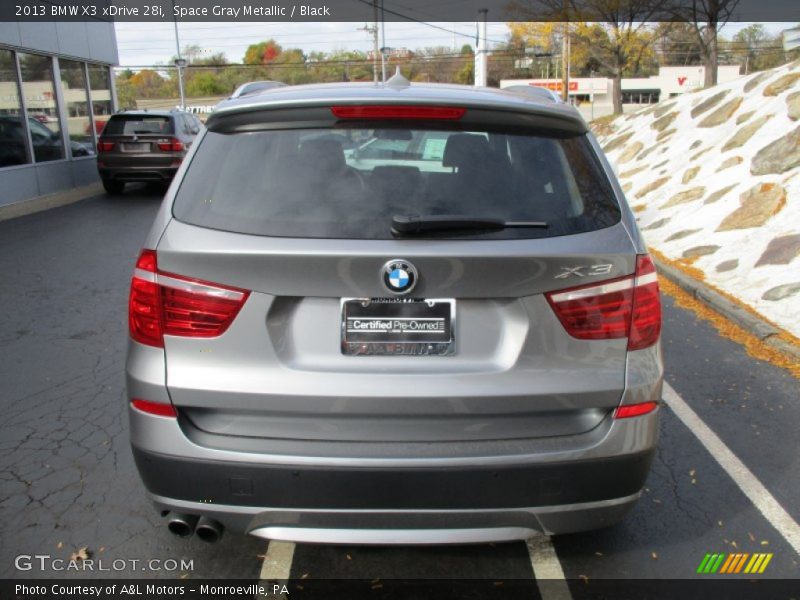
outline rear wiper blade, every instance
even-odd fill
[[[548,228],[548,223],[541,221],[507,221],[502,219],[485,217],[476,217],[465,215],[395,215],[392,220],[392,232],[396,235],[413,234],[437,231],[456,230],[468,231],[496,231],[511,228]]]

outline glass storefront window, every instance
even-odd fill
[[[75,157],[94,155],[94,139],[89,112],[88,91],[84,63],[64,59],[60,59],[59,64],[63,97],[66,107],[67,119],[66,126],[70,143],[70,156]]]
[[[90,92],[94,116],[96,133],[99,136],[113,111],[112,104],[109,70],[108,67],[89,64],[88,67],[89,74]]]
[[[26,133],[22,126],[21,107],[18,85],[16,64],[13,52],[5,49],[0,49],[0,168],[28,163]]]
[[[19,53],[19,60],[23,94],[28,117],[27,121],[30,131],[35,162],[41,162],[64,159],[64,150],[61,135],[61,127],[55,93],[52,62],[50,57],[24,53]]]

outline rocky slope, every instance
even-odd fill
[[[684,95],[615,119],[592,123],[594,129],[609,158],[619,166],[620,180],[649,245],[668,258],[701,271],[700,276],[715,287],[730,294],[795,336],[800,337],[800,136],[800,61],[779,68],[747,76],[711,89]]]

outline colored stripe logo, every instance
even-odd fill
[[[773,553],[733,553],[729,554],[725,553],[707,553],[695,572],[699,574],[759,574],[764,573],[767,566],[773,557]]]

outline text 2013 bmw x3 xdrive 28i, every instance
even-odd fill
[[[662,378],[660,301],[656,273],[613,172],[582,118],[571,106],[527,95],[449,85],[406,85],[390,81],[389,85],[341,84],[283,87],[220,104],[176,176],[134,269],[130,299],[130,340],[127,374],[133,452],[145,486],[175,533],[216,540],[224,527],[270,539],[347,543],[452,543],[521,539],[538,532],[561,533],[603,527],[620,519],[640,495],[654,453]]]

